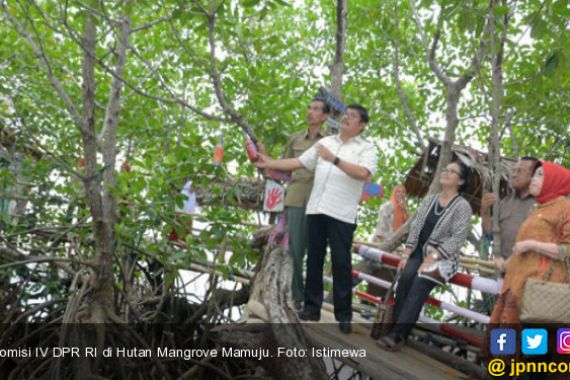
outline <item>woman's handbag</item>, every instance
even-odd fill
[[[443,255],[437,248],[437,246],[429,243],[425,245],[425,257],[431,257],[433,261],[430,265],[422,267],[420,269],[418,272],[418,277],[424,278],[443,286],[446,282],[446,278],[444,274],[444,266],[446,263],[446,259]]]
[[[545,274],[543,280],[528,278],[525,285],[519,311],[519,318],[521,322],[530,323],[549,323],[570,324],[570,260],[567,256],[563,263],[567,271],[567,283],[557,283],[549,282],[556,266],[556,262],[552,263],[549,269]]]
[[[376,340],[383,336],[387,335],[395,323],[395,295],[394,288],[399,279],[401,271],[399,269],[389,289],[386,293],[384,299],[378,304],[377,313],[371,332],[370,336]]]

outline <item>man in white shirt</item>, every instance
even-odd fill
[[[314,183],[307,206],[308,242],[308,251],[304,309],[298,316],[304,320],[319,320],[323,297],[323,266],[328,241],[331,251],[333,278],[333,296],[335,315],[341,331],[348,334],[351,330],[352,308],[352,274],[351,249],[354,232],[356,228],[356,218],[358,203],[364,183],[376,170],[376,153],[373,145],[364,139],[360,135],[369,119],[367,109],[357,104],[347,106],[347,110],[342,118],[338,135],[325,137],[297,158],[274,160],[262,154],[256,166],[262,168],[270,168],[280,170],[293,170],[304,168],[315,171]]]

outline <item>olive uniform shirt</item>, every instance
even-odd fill
[[[523,199],[524,198],[520,198],[514,191],[510,194],[499,201],[499,218],[501,245],[501,256],[505,259],[509,258],[512,253],[513,246],[514,246],[518,231],[521,225],[526,219],[531,211],[535,202],[534,198],[529,195]]]
[[[313,186],[314,172],[310,171],[305,168],[293,170],[291,180],[288,185],[284,205],[287,207],[305,207],[307,203]],[[312,139],[307,129],[294,134],[291,138],[285,149],[285,158],[297,158],[323,137],[331,135],[329,131],[322,128],[320,132],[315,135]]]

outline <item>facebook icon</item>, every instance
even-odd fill
[[[516,351],[516,331],[513,329],[493,329],[491,332],[490,343],[491,347],[490,347],[492,355],[505,355],[514,354]]]

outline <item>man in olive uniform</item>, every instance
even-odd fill
[[[307,247],[307,240],[306,207],[312,188],[314,176],[314,172],[302,168],[292,172],[292,178],[288,185],[284,203],[287,219],[289,239],[289,253],[293,260],[292,295],[294,305],[297,310],[301,309],[304,296],[303,267],[303,261]],[[323,137],[329,135],[328,131],[325,131],[323,125],[328,118],[330,111],[329,105],[322,99],[317,97],[310,102],[307,111],[307,120],[308,128],[297,133],[292,136],[285,150],[284,158],[297,158]]]

